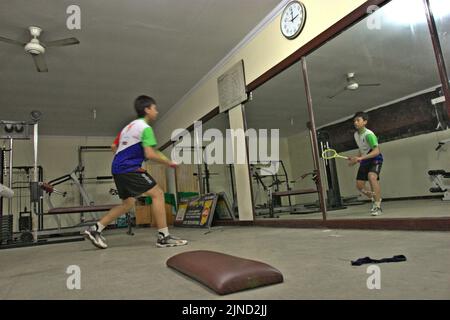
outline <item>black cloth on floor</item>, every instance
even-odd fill
[[[369,258],[371,257],[366,257],[358,259],[354,261],[351,261],[351,265],[355,266],[359,266],[365,264],[381,263],[394,262],[402,262],[407,260],[407,258],[403,255],[396,255],[391,258],[384,258],[379,260],[373,259]]]

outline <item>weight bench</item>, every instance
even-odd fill
[[[109,205],[100,205],[86,206],[66,207],[52,208],[48,210],[48,212],[42,215],[49,215],[72,214],[76,213],[99,212],[103,212],[108,211],[115,206],[119,204],[111,204]],[[132,226],[131,215],[128,213],[126,213],[128,228],[127,234],[134,235],[132,231]],[[58,229],[61,229],[59,219],[58,222]]]
[[[198,281],[221,295],[283,282],[283,276],[280,271],[269,265],[261,262],[242,258],[217,252],[202,250],[196,250],[178,254],[168,259],[166,263],[168,267],[172,268]]]
[[[282,191],[274,192],[272,194],[271,204],[270,207],[270,217],[273,218],[274,216],[274,210],[275,198],[277,197],[281,197],[299,195],[307,194],[318,193],[318,189],[297,189],[295,190]]]
[[[96,205],[94,206],[83,206],[69,207],[65,207],[53,208],[49,209],[47,213],[44,213],[44,215],[61,214],[86,213],[84,212],[101,212],[108,211],[113,207],[117,205]]]
[[[443,180],[446,179],[450,179],[450,172],[447,172],[443,170],[429,170],[428,172],[431,182],[432,180],[433,185],[434,186],[429,189],[431,193],[444,193],[442,200],[446,201],[450,201],[450,184],[445,184],[447,183]]]

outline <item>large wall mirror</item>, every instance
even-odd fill
[[[430,193],[430,188],[435,187],[428,170],[449,170],[450,153],[444,149],[435,151],[439,141],[450,137],[449,124],[445,106],[441,103],[432,104],[433,100],[442,96],[441,84],[425,13],[423,0],[394,0],[377,11],[373,15],[350,28],[308,56],[307,61],[316,121],[322,146],[327,145],[345,156],[357,156],[359,152],[355,140],[355,126],[353,117],[356,111],[365,111],[368,115],[367,129],[360,128],[357,135],[361,141],[369,140],[368,129],[373,131],[377,138],[383,159],[377,162],[381,168],[379,184],[381,191],[381,213],[384,218],[425,217],[448,215],[448,203],[442,201],[442,192]],[[355,180],[364,181],[365,177],[357,177],[359,165],[349,166],[347,161],[339,159],[325,161],[327,166],[326,179],[337,180],[336,186],[343,201],[330,202],[331,209],[341,207],[345,209],[330,212],[328,218],[371,218],[371,194],[362,197]],[[367,181],[362,192],[369,192],[376,188],[376,182]],[[450,49],[447,45],[444,49],[447,56]],[[360,205],[360,200],[366,201]]]
[[[377,192],[376,183],[367,181],[363,189],[357,180],[365,181],[364,173],[357,178],[359,163],[352,166],[344,159],[320,159],[322,183],[328,210],[327,219],[359,219],[437,217],[449,216],[450,212],[445,190],[450,184],[443,171],[450,171],[450,143],[441,144],[450,138],[449,121],[446,105],[442,102],[443,90],[422,0],[393,0],[371,15],[352,26],[308,55],[306,59],[320,152],[330,147],[344,156],[356,157],[360,154],[355,138],[371,147],[378,145],[383,157],[379,170],[380,199],[375,195],[376,204],[383,210],[374,213],[371,192]],[[309,120],[301,66],[296,63],[253,91],[251,100],[245,106],[247,128],[264,129],[279,129],[280,137],[279,149],[282,166],[276,175],[270,174],[262,177],[254,174],[262,164],[252,165],[252,185],[256,219],[322,219],[317,192],[275,197],[270,195],[285,191],[314,189],[316,185],[312,172],[314,168],[311,147],[311,139],[306,124]],[[450,6],[444,1],[431,1],[445,61],[448,67],[450,56],[449,34],[450,28]],[[363,110],[368,116],[367,129],[372,130],[377,139],[375,145],[369,131],[354,126],[354,114]]]

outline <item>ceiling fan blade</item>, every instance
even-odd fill
[[[47,42],[45,44],[46,47],[58,47],[62,46],[75,45],[80,43],[80,41],[76,38],[68,38],[64,39]]]
[[[33,59],[38,72],[48,72],[48,70],[44,56],[41,54],[37,54],[39,55],[32,54]]]
[[[361,86],[365,87],[364,86],[366,87],[373,86],[379,86],[382,84],[378,83],[374,83],[372,84],[359,84],[360,88]]]
[[[0,41],[3,42],[15,45],[25,46],[27,44],[24,42],[18,41],[3,37],[0,36]]]
[[[335,93],[335,94],[327,97],[330,99],[331,99],[335,97],[340,94],[346,90],[347,90],[347,87],[344,87],[344,88]]]

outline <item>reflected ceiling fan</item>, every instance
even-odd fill
[[[373,87],[382,85],[379,83],[372,83],[362,84],[358,83],[355,79],[355,73],[347,73],[347,85],[342,89],[335,93],[335,94],[327,97],[331,99],[342,93],[346,90],[356,91],[359,87]]]
[[[35,26],[31,26],[27,29],[29,29],[32,38],[28,43],[3,37],[0,36],[0,42],[3,42],[24,47],[25,52],[31,55],[34,61],[36,68],[38,72],[48,72],[48,70],[44,55],[47,47],[58,47],[71,45],[75,45],[80,43],[77,38],[69,38],[47,42],[46,43],[40,42],[38,38],[43,31],[41,28]]]

